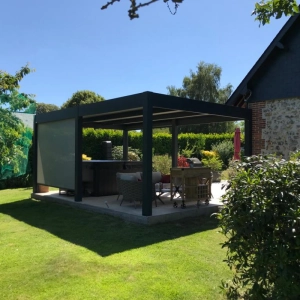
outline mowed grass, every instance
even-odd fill
[[[224,237],[218,231],[217,221],[212,218],[201,219],[197,218],[152,226],[147,226],[129,223],[113,217],[90,213],[54,203],[47,203],[30,199],[31,189],[0,190],[0,299],[73,299],[144,299],[226,299],[219,288],[220,281],[230,279],[231,273],[223,261],[226,251],[219,246]]]

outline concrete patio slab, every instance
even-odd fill
[[[169,193],[165,193],[162,197],[164,204],[157,200],[157,208],[153,201],[152,216],[142,216],[142,205],[138,203],[135,209],[133,202],[123,202],[121,206],[120,205],[121,199],[117,200],[117,195],[98,197],[87,197],[83,198],[82,202],[75,202],[73,196],[61,195],[56,191],[51,191],[47,193],[38,193],[32,194],[32,198],[44,201],[54,202],[97,213],[105,214],[117,217],[127,221],[149,225],[168,222],[189,217],[202,216],[206,216],[218,211],[221,204],[220,199],[224,192],[221,188],[224,183],[212,183],[212,191],[213,197],[208,206],[203,203],[198,207],[196,201],[186,201],[186,207],[181,209],[181,199],[179,198],[175,199],[179,207],[174,208]]]

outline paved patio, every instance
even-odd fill
[[[117,195],[98,197],[87,197],[83,198],[82,202],[75,202],[73,196],[59,195],[58,191],[51,191],[47,193],[38,193],[32,194],[32,198],[39,200],[54,202],[98,213],[105,214],[121,218],[127,221],[145,224],[149,225],[159,223],[169,222],[183,218],[198,216],[206,216],[218,211],[221,204],[220,199],[224,192],[224,188],[222,191],[222,186],[225,182],[211,184],[213,197],[208,206],[203,203],[198,207],[196,201],[186,201],[186,208],[180,208],[181,198],[175,199],[178,205],[177,209],[173,207],[173,203],[170,199],[170,194],[166,193],[161,197],[164,202],[164,205],[157,199],[157,208],[153,201],[152,216],[142,216],[142,205],[138,204],[135,209],[133,202],[123,202],[121,206],[120,205],[121,199],[117,200]]]

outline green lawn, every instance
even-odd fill
[[[231,273],[222,261],[225,257],[225,251],[219,246],[224,237],[218,232],[217,221],[211,218],[205,220],[196,218],[172,223],[147,226],[128,223],[113,217],[95,214],[56,204],[30,200],[31,189],[0,190],[0,299],[26,300],[31,299],[114,299],[118,300],[125,299],[224,299],[219,287],[220,281],[230,279]]]

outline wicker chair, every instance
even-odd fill
[[[141,180],[140,172],[131,173],[117,172],[116,175],[116,182],[118,194],[117,198],[117,202],[122,194],[123,196],[123,194],[120,182],[121,178],[124,179],[124,175],[128,180],[128,175],[130,179],[130,180],[137,181],[137,180]]]
[[[122,205],[123,201],[128,201],[132,202],[133,200],[135,208],[136,208],[136,202],[142,203],[143,193],[143,183],[140,181],[134,181],[119,179],[120,189],[122,192],[123,197],[121,202],[120,205]],[[152,198],[154,202],[155,200],[155,204],[157,207],[155,187],[155,183],[152,183]]]

